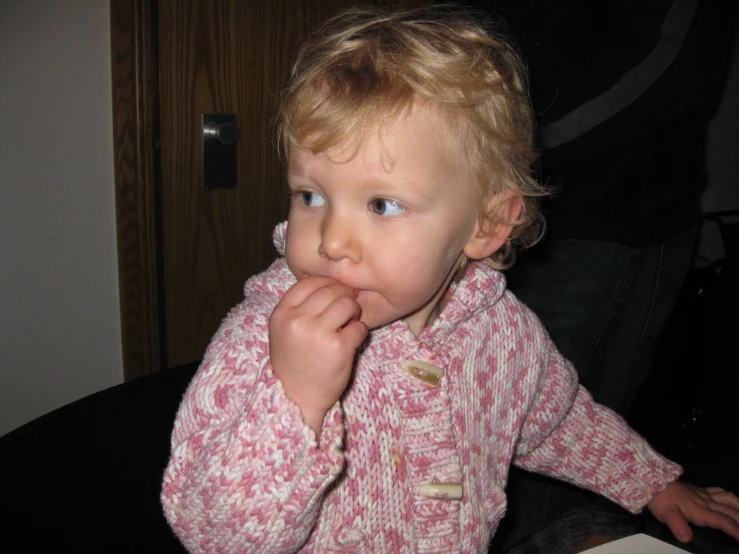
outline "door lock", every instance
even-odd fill
[[[205,190],[228,189],[235,189],[237,185],[237,152],[236,145],[240,134],[235,114],[202,114],[203,181]]]

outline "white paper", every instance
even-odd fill
[[[636,534],[584,551],[588,554],[675,554],[686,553],[687,551],[664,542],[645,534]]]

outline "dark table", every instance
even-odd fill
[[[529,537],[514,547],[508,550],[506,554],[575,554],[604,543],[640,533],[643,533],[675,546],[693,554],[739,554],[739,543],[721,532],[711,529],[693,527],[694,537],[690,544],[683,544],[676,540],[667,527],[647,512],[637,515],[633,515],[605,500],[595,502],[590,506],[577,509],[569,512],[547,527]]]

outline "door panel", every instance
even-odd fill
[[[160,104],[161,234],[165,348],[166,368],[201,359],[208,342],[229,309],[242,300],[244,280],[265,268],[276,258],[271,239],[272,226],[286,218],[288,206],[287,190],[276,148],[272,121],[276,111],[276,98],[287,75],[296,44],[303,35],[347,3],[337,0],[158,0]],[[229,190],[204,190],[202,174],[201,120],[202,113],[236,113],[239,128],[237,188]]]

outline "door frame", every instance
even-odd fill
[[[166,368],[166,358],[163,307],[160,218],[160,177],[158,153],[159,120],[158,97],[158,45],[157,41],[156,0],[110,0],[114,166],[120,312],[124,380],[130,380]]]

